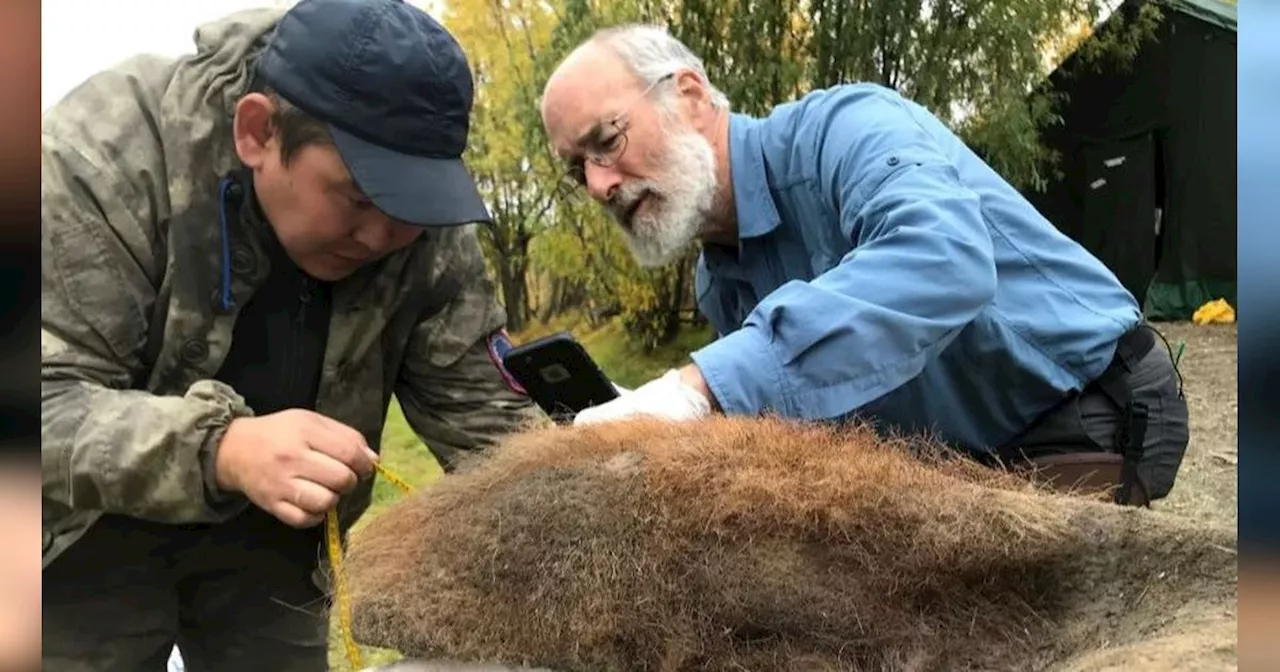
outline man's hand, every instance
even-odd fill
[[[341,423],[311,411],[293,409],[261,417],[236,419],[229,426],[219,446],[215,467],[217,485],[224,490],[243,493],[256,505],[290,526],[302,528],[321,523],[326,512],[336,506],[340,494],[350,491],[361,477],[370,475],[377,457],[359,432]]]
[[[632,391],[620,391],[619,397],[607,403],[585,409],[575,416],[574,425],[582,425],[617,420],[638,415],[646,415],[675,420],[691,420],[709,415],[713,409],[713,397],[696,366],[690,365],[680,370],[670,370],[660,378],[651,381]]]

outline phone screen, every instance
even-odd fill
[[[538,405],[558,422],[569,422],[580,410],[610,401],[618,396],[616,389],[582,346],[566,332],[561,332],[511,349],[503,359],[505,366]]]

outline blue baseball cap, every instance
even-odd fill
[[[402,0],[303,0],[283,15],[257,63],[258,77],[285,99],[328,125],[338,151],[357,184],[376,207],[395,219],[422,226],[439,226],[492,221],[474,180],[461,158],[466,147],[474,95],[473,80],[465,54],[453,36],[427,13]]]

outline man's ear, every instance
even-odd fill
[[[704,125],[708,124],[712,105],[710,90],[705,81],[695,72],[689,69],[682,69],[676,76],[674,85],[691,123],[696,130],[702,130]]]
[[[259,168],[273,152],[278,151],[272,120],[276,107],[270,98],[260,93],[250,93],[242,97],[236,105],[233,126],[233,132],[236,151],[242,163],[247,167],[253,169]]]

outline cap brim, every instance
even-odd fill
[[[472,176],[460,159],[442,159],[403,154],[365,141],[330,125],[330,129],[339,153],[360,188],[376,207],[397,220],[420,226],[445,226],[479,222],[490,223],[491,218]]]

